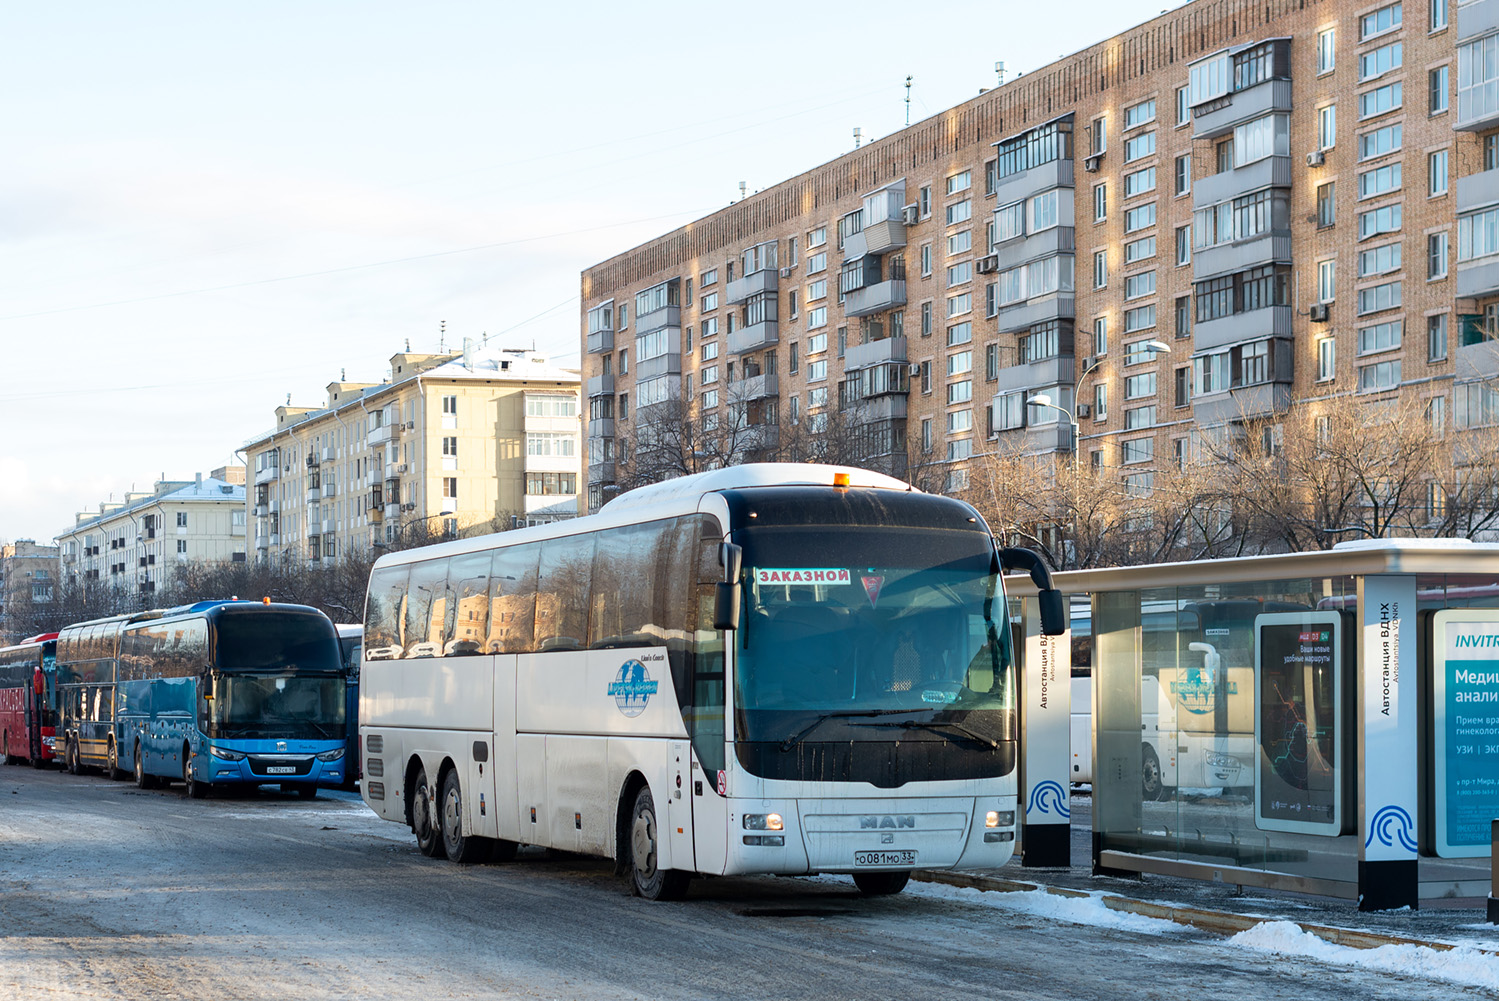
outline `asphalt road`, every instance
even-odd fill
[[[695,881],[685,902],[654,904],[632,897],[607,861],[526,849],[515,862],[467,868],[420,856],[407,830],[374,817],[352,794],[325,793],[313,802],[274,792],[189,801],[179,788],[145,791],[103,779],[13,767],[0,769],[0,998],[133,998],[297,999],[304,998],[849,998],[953,998],[1338,999],[1479,997],[1478,992],[1381,973],[1333,968],[1302,959],[1270,959],[1186,928],[1163,934],[1072,924],[1006,907],[1006,893],[957,898],[944,888],[915,885],[897,898],[864,899],[845,878],[731,878]]]

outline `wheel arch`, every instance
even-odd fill
[[[615,874],[621,876],[627,872],[630,864],[629,851],[629,828],[632,820],[635,800],[641,788],[649,787],[649,783],[642,772],[633,768],[625,777],[622,783],[616,809],[616,820],[614,828],[614,850]]]

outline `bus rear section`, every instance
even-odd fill
[[[973,508],[864,471],[761,465],[701,474],[629,493],[592,518],[384,556],[374,569],[368,598],[360,723],[365,762],[364,799],[379,815],[411,826],[423,853],[466,861],[511,854],[522,843],[613,857],[641,896],[679,896],[691,875],[848,872],[865,893],[897,892],[913,869],[1001,866],[1012,854],[1015,834],[1017,728],[1013,655],[995,543]],[[854,485],[835,487],[835,471]]]
[[[57,633],[38,635],[12,647],[0,648],[0,763],[11,764],[29,763],[38,769],[56,758],[55,657]]]

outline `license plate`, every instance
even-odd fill
[[[295,766],[270,766],[266,768],[266,774],[295,774],[297,770]]]
[[[855,851],[854,856],[854,862],[856,866],[905,866],[915,865],[918,853],[914,850],[886,850],[884,851]]]

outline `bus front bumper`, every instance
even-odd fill
[[[337,786],[343,783],[345,775],[345,758],[341,756],[331,760],[323,760],[318,753],[284,753],[230,752],[244,754],[236,760],[227,760],[212,752],[201,757],[207,759],[211,770],[208,780],[214,784],[269,784],[273,783],[327,786]]]

